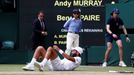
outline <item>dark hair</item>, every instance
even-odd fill
[[[78,54],[80,55],[76,55],[76,53],[72,53],[71,51],[70,56],[73,57],[79,56],[80,57],[82,55]]]
[[[113,16],[113,13],[110,13],[111,16]],[[117,14],[119,15],[118,12]]]
[[[41,13],[45,14],[43,10],[41,10],[36,14],[39,15]]]

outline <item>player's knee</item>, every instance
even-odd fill
[[[112,46],[108,46],[107,50],[111,51],[112,50]]]
[[[51,47],[52,46],[48,47],[48,51],[52,51],[54,49]]]
[[[119,46],[119,49],[123,49],[123,46]]]
[[[41,46],[38,46],[37,49],[43,49],[45,47]]]

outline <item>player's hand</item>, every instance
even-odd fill
[[[58,51],[61,49],[56,45],[54,45],[53,48]]]
[[[42,33],[41,31],[42,35],[46,36],[47,34],[47,32],[42,31]]]
[[[130,42],[130,41],[129,37],[126,37],[126,42]]]
[[[119,37],[115,34],[112,34],[113,38],[117,38]]]
[[[43,34],[48,35],[48,33],[46,32]]]

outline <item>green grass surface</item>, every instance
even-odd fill
[[[112,70],[113,71],[130,71],[134,72],[134,68],[132,67],[120,67],[112,66],[104,68],[103,68],[100,66],[81,66],[74,71],[49,71],[48,72],[47,67],[44,72],[37,71],[39,70],[36,68],[36,71],[24,71],[23,72],[22,67],[26,65],[22,65],[16,64],[18,65],[5,64],[1,64],[0,67],[0,75],[114,75],[112,74],[117,75],[126,75],[126,73],[122,73],[108,72]],[[134,75],[134,73],[127,73],[127,75]]]

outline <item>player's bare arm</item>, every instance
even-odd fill
[[[115,38],[119,37],[115,34],[114,35],[110,29],[110,25],[107,24],[106,27],[106,31],[110,34]]]
[[[122,28],[125,35],[128,35],[127,31],[124,25],[123,24]]]
[[[106,31],[110,34],[112,34],[112,31],[110,29],[110,25],[107,24],[106,27]]]
[[[61,54],[63,55],[63,57],[73,62],[75,62],[75,61],[74,57],[72,57],[63,52],[57,45],[54,45],[53,48]]]
[[[126,41],[129,42],[130,42],[130,39],[129,39],[127,31],[125,26],[123,24],[122,28],[124,33],[126,37]]]

